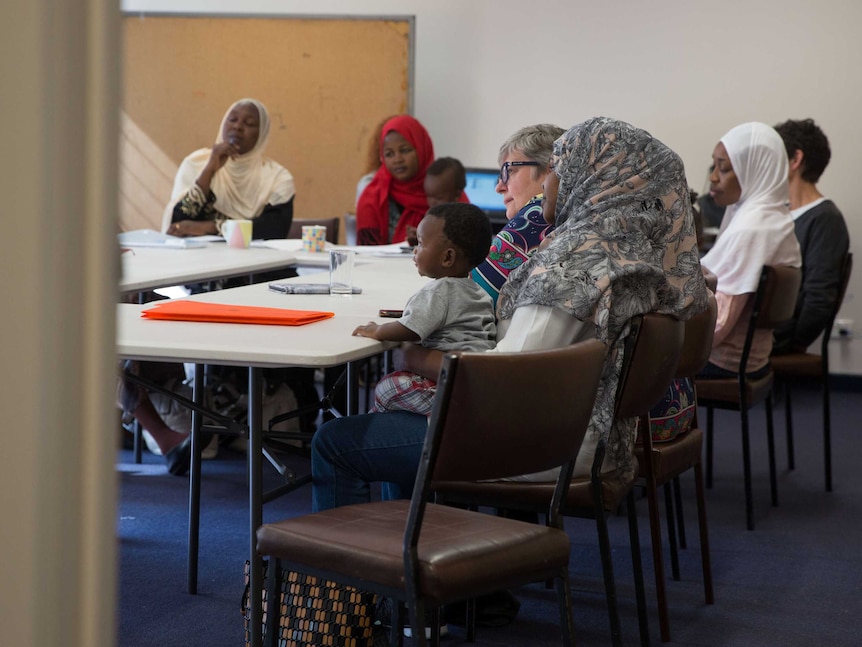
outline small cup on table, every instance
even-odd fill
[[[304,225],[302,228],[302,238],[303,250],[307,252],[323,252],[325,247],[326,227],[319,225]]]
[[[355,250],[334,249],[330,251],[330,294],[340,296],[351,296],[353,291],[353,274],[355,262]]]
[[[225,221],[222,225],[223,236],[230,248],[244,249],[249,247],[252,236],[253,223],[248,220],[238,220],[234,219]]]

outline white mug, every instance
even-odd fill
[[[222,234],[229,247],[243,249],[249,247],[252,236],[253,223],[248,220],[227,220],[222,225]]]

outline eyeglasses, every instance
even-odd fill
[[[541,166],[540,162],[530,161],[514,161],[510,162],[506,162],[501,166],[500,173],[498,177],[498,182],[506,185],[510,178],[510,168],[514,167],[531,166]]]

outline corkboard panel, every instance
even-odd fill
[[[271,119],[271,135],[266,154],[288,168],[296,180],[295,218],[337,217],[354,210],[356,181],[367,171],[368,149],[374,131],[384,117],[410,111],[411,19],[341,19],[144,16],[130,14],[124,17],[123,110],[138,133],[148,140],[148,150],[158,150],[177,165],[190,151],[213,145],[222,116],[231,102],[243,97],[255,97],[267,106]],[[136,175],[135,167],[142,167],[138,157],[129,156],[124,163],[126,174]],[[152,227],[158,228],[162,212],[152,214]],[[149,192],[164,193],[164,182]],[[137,209],[150,215],[151,204]],[[169,200],[169,186],[162,202]]]

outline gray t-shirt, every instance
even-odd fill
[[[485,351],[495,347],[496,330],[492,298],[469,277],[460,278],[444,277],[429,282],[410,298],[405,307],[400,323],[418,335],[424,347],[439,350]]]

